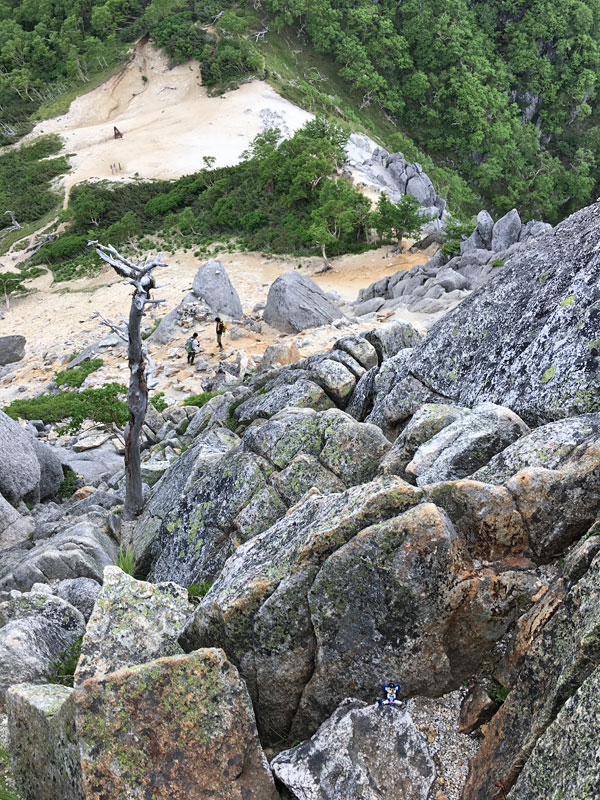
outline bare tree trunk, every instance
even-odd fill
[[[108,263],[134,287],[128,323],[122,326],[113,325],[103,318],[104,322],[122,338],[128,342],[128,361],[130,376],[127,400],[129,415],[129,419],[124,431],[126,494],[123,515],[125,519],[136,519],[143,509],[143,494],[142,489],[140,435],[147,409],[149,388],[153,388],[152,374],[153,366],[150,357],[141,337],[141,324],[146,305],[161,303],[165,301],[150,299],[150,292],[155,286],[151,271],[157,266],[167,266],[161,262],[160,252],[155,260],[151,260],[149,256],[133,264],[110,245],[106,247],[98,245],[96,251],[100,257]]]
[[[129,413],[129,420],[125,429],[125,455],[126,495],[124,513],[125,519],[135,519],[143,510],[143,500],[141,470],[141,455],[139,439],[148,404],[148,387],[146,379],[146,361],[141,336],[141,322],[144,311],[144,296],[136,289],[131,304],[128,328],[128,363],[130,371],[130,377],[127,400]]]
[[[327,258],[326,251],[326,247],[325,243],[320,245],[323,259],[323,267],[317,273],[323,273],[333,269]]]

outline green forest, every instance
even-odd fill
[[[175,64],[194,56],[201,63],[203,82],[216,92],[254,74],[272,80],[279,90],[339,123],[359,127],[371,113],[385,122],[369,132],[390,150],[402,149],[409,158],[417,156],[455,212],[466,218],[483,206],[497,216],[516,206],[524,219],[541,218],[553,223],[596,198],[600,182],[599,144],[600,0],[378,0],[203,0],[0,0],[0,143],[16,142],[38,119],[56,111],[56,101],[89,87],[124,60],[129,44],[146,35],[167,51]],[[247,242],[273,249],[301,250],[324,224],[311,215],[319,201],[330,208],[342,200],[328,193],[348,191],[342,182],[324,183],[305,208],[292,198],[303,182],[296,175],[294,187],[282,191],[278,176],[272,179],[274,201],[254,206],[243,193],[236,170],[216,170],[208,180],[207,172],[174,183],[166,193],[154,184],[136,195],[168,196],[163,206],[129,205],[130,217],[110,220],[105,209],[91,227],[120,224],[137,235],[143,234],[152,218],[175,224],[173,216],[191,209],[187,227],[208,234],[215,231],[245,232]],[[282,41],[293,41],[330,65],[332,81],[349,89],[344,103],[329,90],[327,81],[316,82],[304,75],[282,82]],[[91,194],[102,204],[101,190],[83,188],[73,194],[71,236],[84,236],[83,199]],[[352,222],[352,234],[337,231],[329,244],[334,249],[361,240]],[[250,180],[263,181],[256,158],[248,160],[238,173],[257,168]],[[258,159],[276,158],[274,143],[268,139],[254,146],[273,150]],[[39,196],[40,217],[50,201]],[[281,181],[291,179],[281,164]],[[363,212],[358,206],[352,212],[358,220]],[[64,170],[59,162],[45,169]],[[65,258],[72,242],[56,258]],[[268,29],[264,38],[252,35]]]

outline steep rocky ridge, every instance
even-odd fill
[[[470,406],[485,401],[505,404],[534,425],[573,414],[598,410],[600,381],[599,343],[600,317],[600,264],[595,243],[600,230],[600,202],[572,215],[555,228],[511,255],[486,286],[477,290],[435,325],[398,369],[383,403],[388,423],[399,423],[413,412],[406,405],[406,393],[412,383],[420,387],[421,397],[435,396],[451,403]]]

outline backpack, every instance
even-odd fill
[[[192,339],[190,338],[186,341],[185,345],[185,349],[187,353],[191,353],[193,352],[192,343]]]

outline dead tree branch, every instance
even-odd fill
[[[14,231],[21,230],[21,225],[17,222],[14,211],[6,211],[3,213],[10,215],[12,223],[12,225],[1,230],[0,231],[0,239],[2,239],[10,233]]]
[[[88,245],[95,245],[97,254],[106,262],[112,266],[119,275],[125,279],[125,283],[134,287],[128,322],[118,325],[107,320],[98,312],[99,318],[122,339],[128,342],[128,360],[130,377],[127,400],[129,415],[129,419],[124,431],[126,490],[124,513],[125,519],[133,519],[140,515],[143,508],[141,469],[140,434],[147,410],[149,390],[155,386],[154,375],[154,365],[141,336],[141,322],[144,315],[146,306],[159,304],[165,301],[151,299],[150,292],[156,287],[152,273],[157,266],[168,266],[161,261],[161,252],[154,259],[149,255],[135,263],[121,254],[111,245],[103,246],[92,240]]]

